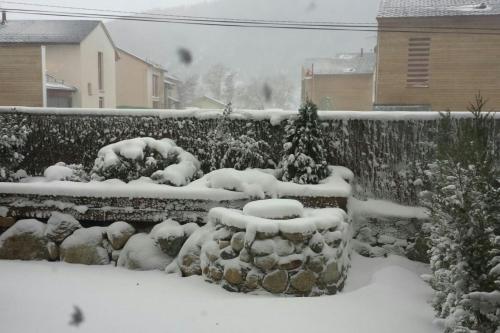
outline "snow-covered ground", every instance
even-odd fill
[[[433,310],[427,302],[431,295],[431,289],[418,277],[427,271],[427,266],[396,256],[372,259],[354,255],[351,269],[344,293],[333,296],[310,298],[293,298],[264,295],[248,295],[229,293],[218,286],[205,283],[201,277],[181,278],[158,271],[140,272],[109,266],[88,266],[41,262],[0,261],[0,331],[5,333],[58,332],[276,332],[402,333],[424,333],[441,332],[439,328],[433,325]],[[83,322],[77,327],[69,325],[75,305],[83,312]]]

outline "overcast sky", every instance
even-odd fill
[[[177,6],[188,5],[201,2],[209,2],[206,0],[141,0],[139,1],[131,0],[64,0],[11,0],[14,2],[23,2],[37,4],[70,6],[77,7],[103,9],[107,9],[129,11],[142,11],[154,8],[163,8]],[[40,9],[44,7],[31,7],[10,3],[4,3],[0,0],[0,7],[17,8]],[[10,14],[8,18],[15,19],[28,19],[39,18],[32,15]]]

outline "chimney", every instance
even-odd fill
[[[1,25],[5,25],[7,22],[7,14],[5,10],[3,10],[2,13],[2,18]]]
[[[361,48],[360,56],[363,57],[364,55],[364,50],[365,49]]]

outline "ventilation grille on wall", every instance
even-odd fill
[[[430,74],[429,65],[431,38],[429,37],[409,38],[408,56],[407,83],[407,87],[429,87],[429,78]]]

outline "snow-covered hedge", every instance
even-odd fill
[[[24,149],[26,157],[20,166],[30,174],[42,174],[46,168],[60,161],[68,163],[83,164],[87,171],[91,169],[100,148],[122,140],[140,137],[169,138],[201,160],[212,150],[208,134],[218,126],[221,115],[221,111],[167,111],[107,110],[22,109],[18,110],[0,110],[0,128],[7,120],[19,124],[24,123],[30,132]],[[353,171],[356,176],[356,192],[372,197],[389,199],[408,204],[416,204],[418,191],[414,186],[420,166],[435,159],[436,151],[435,139],[439,131],[440,114],[433,112],[319,112],[327,160],[329,165],[344,165]],[[298,112],[278,111],[234,111],[230,118],[229,128],[233,138],[237,138],[252,132],[255,138],[267,142],[270,148],[270,157],[275,163],[279,161],[283,150],[282,146],[286,121],[296,116]],[[500,116],[490,123],[492,140],[500,147]],[[451,127],[461,122],[471,121],[469,113],[453,113]],[[223,158],[223,153],[218,153],[213,157],[220,162]],[[203,164],[204,172],[209,171],[208,164]]]

